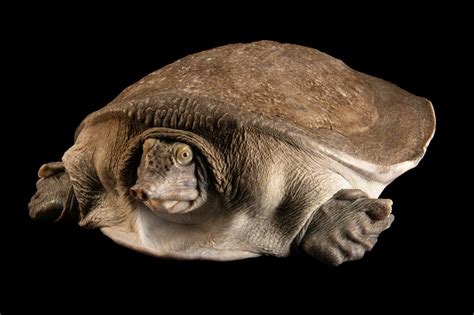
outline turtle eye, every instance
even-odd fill
[[[182,165],[187,165],[191,162],[193,158],[193,154],[192,150],[190,146],[185,144],[180,144],[176,147],[175,152],[175,157],[177,162]]]

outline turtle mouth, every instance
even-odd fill
[[[157,213],[169,213],[173,214],[178,213],[185,213],[193,210],[200,195],[197,189],[191,188],[193,189],[182,189],[160,194],[159,196],[148,195],[144,198],[140,199],[144,204],[153,211]]]
[[[152,210],[159,213],[185,213],[193,210],[194,200],[180,200],[158,199],[150,199],[144,202],[145,205]]]
[[[169,213],[173,214],[178,213],[186,213],[196,208],[196,205],[200,198],[200,194],[198,189],[192,188],[174,189],[163,192],[158,192],[158,193],[149,187],[138,184],[130,188],[130,192],[131,196],[145,205],[151,210],[157,213]]]

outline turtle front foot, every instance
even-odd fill
[[[346,261],[356,260],[362,258],[366,251],[370,251],[375,244],[380,233],[389,228],[395,217],[391,213],[392,200],[386,199],[370,199],[365,192],[355,189],[346,189],[338,192],[317,211],[309,224],[301,244],[304,251],[324,263],[331,265],[336,266]]]
[[[64,167],[63,162],[53,162],[42,165],[38,172],[39,179],[36,185],[37,191],[28,205],[31,218],[57,222],[66,218],[73,217],[73,213],[77,210],[77,203],[69,176]]]

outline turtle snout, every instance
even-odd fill
[[[147,201],[149,198],[148,194],[146,192],[143,188],[142,186],[136,185],[130,188],[130,193],[132,197],[138,200],[143,201]]]

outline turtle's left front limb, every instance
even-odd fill
[[[300,245],[304,251],[324,263],[335,266],[347,261],[359,259],[374,246],[380,233],[389,228],[394,218],[391,212],[392,201],[388,199],[371,199],[363,191],[355,189],[345,189],[340,191],[318,209],[308,224]]]

